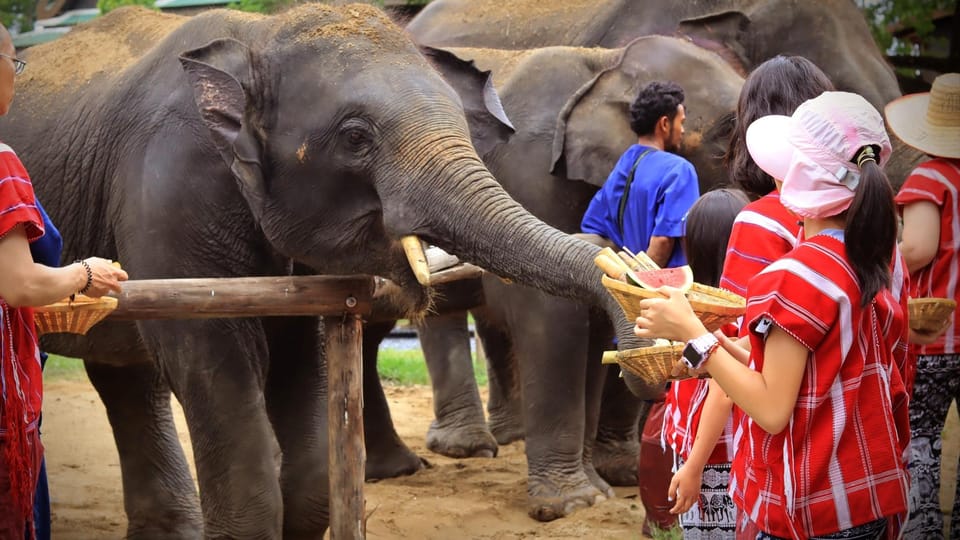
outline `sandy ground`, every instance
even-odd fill
[[[521,442],[501,448],[498,458],[455,460],[434,455],[425,448],[424,436],[433,413],[429,387],[389,387],[385,388],[399,433],[410,447],[434,466],[411,477],[366,484],[368,538],[375,540],[402,538],[430,539],[477,538],[504,540],[536,538],[639,539],[642,514],[635,488],[618,488],[618,498],[578,512],[568,518],[541,525],[528,517],[524,511],[526,466]],[[126,527],[118,459],[103,405],[88,381],[54,381],[47,383],[43,437],[46,446],[53,507],[53,537],[61,540],[122,538]],[[192,459],[183,417],[178,407],[175,412],[181,440]]]
[[[386,391],[399,434],[413,450],[430,461],[434,466],[413,476],[366,485],[368,538],[375,540],[402,538],[432,539],[475,538],[504,540],[536,538],[639,539],[642,511],[634,488],[618,488],[618,498],[580,511],[567,518],[544,524],[529,519],[524,511],[526,470],[522,442],[502,447],[498,458],[455,460],[431,454],[425,447],[424,436],[433,414],[429,387],[387,387]],[[53,534],[58,540],[121,538],[126,528],[118,459],[103,406],[87,381],[54,381],[47,384],[44,423],[44,433],[53,502]],[[954,408],[944,444],[945,470],[941,501],[945,509],[951,508],[960,437]],[[191,461],[190,445],[179,407],[175,411],[181,440]]]

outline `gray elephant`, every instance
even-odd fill
[[[641,86],[654,79],[675,79],[687,89],[686,155],[697,166],[704,191],[725,178],[719,158],[725,148],[742,77],[717,55],[682,39],[654,36],[639,39],[621,49],[552,47],[522,51],[448,48],[449,52],[493,73],[495,86],[517,130],[508,142],[493,146],[482,158],[507,191],[531,212],[560,230],[577,233],[585,208],[624,150],[637,139],[629,127],[628,108]],[[611,343],[607,315],[591,310],[591,304],[559,298],[523,285],[506,283],[495,275],[483,276],[484,307],[472,310],[497,384],[491,384],[490,425],[497,441],[505,443],[525,435],[528,464],[528,511],[535,519],[551,520],[613,494],[608,484],[595,472],[592,455],[605,370],[600,365],[600,352]],[[428,447],[449,455],[490,455],[495,449],[473,381],[463,314],[425,318],[419,330],[434,387],[436,419],[428,434]],[[636,434],[638,404],[620,384],[627,406],[621,412]],[[624,465],[636,483],[636,444]],[[505,394],[510,388],[520,389],[521,400]]]
[[[602,305],[614,316],[620,311],[603,289],[592,260],[598,249],[542,223],[508,196],[475,153],[465,113],[475,136],[510,132],[495,95],[485,85],[487,77],[465,62],[447,62],[446,83],[405,34],[376,9],[361,4],[337,8],[308,3],[271,18],[218,9],[189,19],[130,8],[114,11],[49,44],[30,49],[14,112],[0,124],[0,138],[16,149],[34,177],[36,192],[65,236],[65,260],[94,253],[121,261],[134,279],[271,275],[299,272],[383,275],[399,285],[401,308],[415,316],[431,304],[431,292],[419,286],[403,254],[400,238],[412,233],[512,280]],[[106,407],[120,457],[130,538],[320,538],[328,523],[326,376],[317,317],[105,322],[85,336],[56,336],[43,342],[48,350],[81,358]],[[171,389],[183,406],[191,437],[200,489],[199,501],[174,429],[169,401]],[[630,325],[619,316],[622,340],[631,341]],[[278,476],[274,450],[278,443],[283,458]]]
[[[861,11],[850,0],[702,0],[694,2],[618,0],[575,0],[546,4],[538,0],[516,0],[506,10],[498,0],[434,0],[408,24],[408,30],[422,43],[430,46],[525,48],[554,45],[619,47],[640,35],[680,33],[718,46],[745,66],[752,67],[779,54],[805,56],[824,70],[838,89],[859,93],[881,110],[885,104],[901,95],[895,74],[874,41]],[[923,156],[899,143],[886,169],[892,181],[898,186]]]

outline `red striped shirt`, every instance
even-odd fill
[[[720,287],[745,297],[749,280],[769,265],[796,247],[802,230],[797,217],[784,207],[780,201],[778,190],[746,205],[736,217],[729,241],[723,270],[720,282]]]
[[[745,321],[751,330],[752,366],[762,372],[764,337],[755,328],[762,318],[768,318],[811,350],[789,426],[778,434],[769,434],[745,416],[734,445],[738,450],[734,459],[731,492],[740,509],[764,531],[777,536],[799,538],[828,534],[907,511],[908,476],[905,463],[909,441],[908,402],[900,368],[907,338],[906,314],[890,290],[883,290],[866,309],[860,309],[860,291],[854,272],[847,261],[841,231],[827,231],[806,241],[750,281]]]
[[[960,256],[960,213],[958,191],[960,187],[960,160],[938,158],[923,163],[912,172],[903,185],[895,200],[901,207],[920,201],[932,202],[940,208],[941,220],[939,245],[933,261],[910,276],[911,286],[911,296],[916,298],[931,297],[960,299],[958,284],[960,280],[960,266],[957,261]],[[914,351],[919,355],[959,354],[958,341],[960,334],[956,312],[953,319],[945,333],[932,344],[924,346],[913,346]]]

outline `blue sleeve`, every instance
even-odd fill
[[[36,205],[43,220],[44,226],[44,235],[30,244],[31,253],[35,262],[51,267],[59,267],[60,261],[62,250],[62,238],[58,230],[54,225],[41,205],[38,199]]]
[[[656,217],[652,235],[677,238],[684,236],[684,221],[687,213],[699,196],[699,188],[698,179],[694,167],[684,159],[678,166],[674,168],[665,180],[662,195],[662,204],[658,205],[659,211]]]

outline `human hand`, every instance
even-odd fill
[[[672,500],[676,503],[670,510],[670,514],[682,514],[688,511],[699,499],[702,482],[702,475],[703,469],[695,467],[685,463],[672,477],[668,491],[668,500]]]
[[[747,366],[749,363],[751,349],[749,339],[745,338],[741,338],[737,340],[733,340],[728,337],[718,330],[713,334],[718,338],[721,347],[737,360]]]
[[[908,339],[909,342],[917,345],[928,345],[934,343],[947,329],[950,325],[953,319],[953,316],[945,318],[940,327],[936,329],[928,331],[921,331],[910,329]]]
[[[110,260],[97,257],[91,257],[83,260],[89,266],[91,273],[91,278],[90,285],[83,294],[95,298],[103,296],[112,291],[120,293],[121,289],[120,282],[128,280],[128,274],[120,267],[119,263]]]
[[[684,342],[706,333],[706,329],[697,317],[682,291],[676,288],[665,286],[656,290],[667,298],[653,298],[645,299],[640,302],[641,311],[634,329],[636,336],[642,338],[661,338]]]

